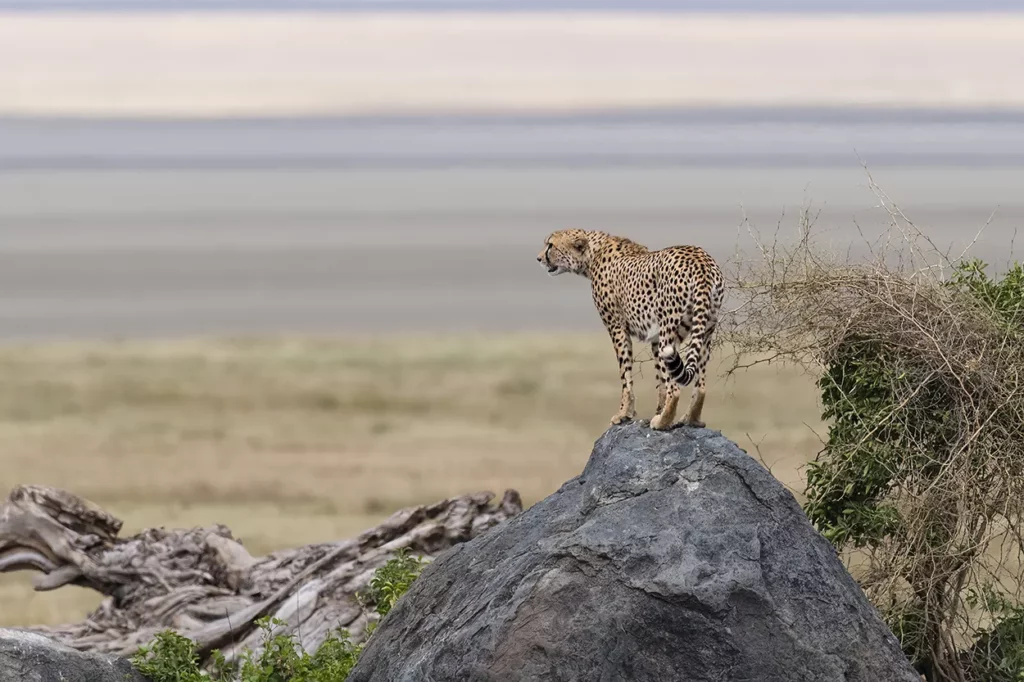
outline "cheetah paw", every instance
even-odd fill
[[[703,428],[706,426],[704,422],[699,420],[688,420],[683,423],[688,426],[694,428]]]
[[[633,420],[633,415],[617,414],[610,421],[611,425],[617,425],[629,421]]]
[[[661,414],[657,414],[651,419],[650,424],[651,428],[657,430],[666,430],[672,426],[671,420],[666,418]]]

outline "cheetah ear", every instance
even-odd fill
[[[584,236],[582,236],[574,239],[572,243],[573,248],[581,253],[585,250],[589,243],[588,239]]]

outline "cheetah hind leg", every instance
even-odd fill
[[[684,421],[685,424],[696,428],[703,428],[707,425],[700,419],[705,397],[705,386],[703,376],[698,381],[697,387],[694,389],[688,411]]]
[[[680,395],[680,388],[673,383],[666,387],[665,403],[663,409],[651,419],[650,425],[652,429],[659,430],[666,430],[672,427],[675,420],[678,403]]]
[[[706,370],[710,355],[710,343],[706,342],[701,349],[698,367],[698,373],[687,414],[683,423],[696,428],[704,428],[705,424],[701,419],[701,414],[705,399],[706,387]]]
[[[663,373],[662,389],[664,393],[664,402],[662,403],[660,394],[659,399],[660,408],[657,413],[651,420],[650,425],[653,430],[666,430],[672,427],[675,420],[680,393],[680,387],[673,381],[669,381],[663,358],[665,352],[672,344],[672,340],[666,339],[659,343],[659,347],[655,355],[659,371]]]

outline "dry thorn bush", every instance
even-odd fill
[[[798,363],[816,377],[829,430],[817,459],[808,465],[805,511],[822,533],[859,566],[858,580],[903,643],[906,653],[930,680],[1024,680],[1024,611],[1021,600],[1022,516],[1024,500],[1024,270],[1013,265],[1000,280],[990,278],[981,262],[939,250],[872,181],[872,186],[889,219],[887,228],[876,240],[861,236],[866,257],[838,254],[821,246],[814,218],[806,208],[800,218],[798,239],[786,245],[775,236],[768,242],[747,226],[756,247],[754,258],[735,258],[731,285],[732,309],[723,322],[721,337],[735,348],[730,371],[765,362]]]

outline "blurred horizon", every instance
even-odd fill
[[[988,14],[1018,8],[1010,2],[705,2],[298,2],[1,2],[0,61],[17,66],[0,72],[0,288],[0,340],[258,334],[600,330],[582,280],[549,280],[532,259],[545,235],[560,227],[583,226],[631,236],[653,247],[699,242],[724,261],[752,244],[744,220],[761,230],[795,234],[799,211],[807,202],[822,210],[818,223],[841,250],[890,221],[868,184],[862,161],[883,190],[943,246],[965,245],[990,220],[974,251],[1001,268],[1024,214],[1024,13]]]
[[[370,11],[380,13],[396,12],[477,11],[506,13],[529,12],[596,11],[697,13],[790,13],[811,14],[832,13],[855,14],[940,13],[968,13],[1022,11],[1017,0],[292,0],[288,2],[277,0],[0,0],[0,10],[38,11],[61,10],[111,11],[122,10],[142,10],[158,12],[222,10],[250,10],[283,12],[296,11]]]

